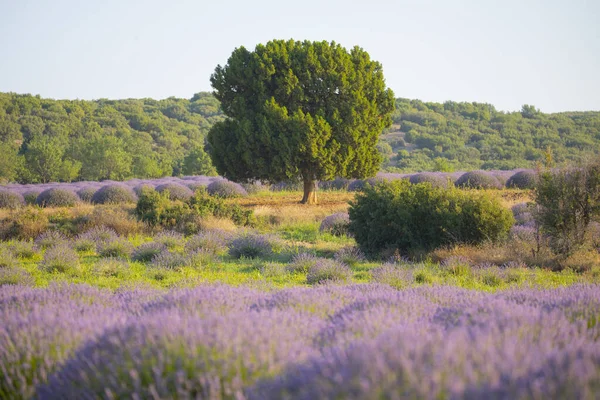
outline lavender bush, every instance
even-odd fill
[[[0,287],[4,285],[9,285],[32,286],[35,284],[35,280],[31,274],[25,270],[21,268],[17,267],[12,267],[4,268],[0,267]]]
[[[80,285],[54,285],[44,288],[4,285],[0,287],[0,398],[156,398],[343,399],[386,398],[560,398],[595,399],[600,381],[600,325],[597,318],[600,312],[600,286],[582,285],[550,290],[514,289],[493,294],[448,287],[421,287],[398,290],[383,284],[286,288],[268,293],[222,285],[206,285],[164,292],[146,289],[123,289],[113,292]]]
[[[0,208],[11,209],[16,209],[21,207],[25,205],[25,200],[21,194],[13,191],[8,190],[0,189]]]
[[[289,272],[296,273],[307,273],[310,269],[313,266],[321,259],[312,254],[306,253],[302,253],[294,256],[290,263],[288,263],[286,267]]]
[[[40,249],[44,249],[55,246],[60,245],[66,245],[68,241],[67,237],[59,231],[51,230],[52,231],[47,231],[39,235],[35,240],[35,246]]]
[[[80,272],[79,256],[73,249],[65,245],[57,245],[47,249],[44,254],[43,259],[39,265],[39,268],[46,272],[55,272],[72,274],[76,274]]]
[[[505,186],[508,188],[529,189],[533,189],[537,183],[538,177],[537,172],[529,170],[525,170],[514,173],[507,181]]]
[[[344,264],[336,260],[326,259],[320,259],[309,268],[307,275],[307,284],[318,284],[334,282],[346,282],[350,280],[352,276],[352,271]]]
[[[82,188],[77,191],[77,194],[82,201],[90,203],[91,202],[93,197],[98,190],[96,187],[91,186],[87,186]]]
[[[154,239],[155,242],[162,244],[169,249],[173,249],[180,246],[185,242],[183,234],[175,231],[164,231],[156,235]]]
[[[207,187],[207,190],[210,195],[226,198],[244,197],[248,195],[247,191],[240,184],[223,179],[210,183]]]
[[[167,250],[167,248],[164,244],[155,242],[148,242],[150,243],[145,243],[138,246],[133,253],[131,258],[133,261],[144,262],[149,262],[156,256],[162,252]]]
[[[112,184],[110,185],[106,185],[97,190],[91,198],[91,202],[95,204],[110,204],[133,203],[137,202],[137,196],[133,190],[129,186],[118,184]]]
[[[193,191],[187,187],[183,185],[175,183],[166,183],[168,184],[163,184],[156,187],[156,190],[161,193],[167,191],[168,191],[170,200],[187,200],[193,195]]]
[[[319,228],[320,232],[330,233],[335,236],[341,236],[349,234],[348,228],[350,220],[347,212],[341,212],[330,215],[323,219]]]
[[[36,204],[42,207],[71,207],[77,204],[80,200],[76,193],[69,189],[65,189],[58,187],[45,190],[39,194],[36,200]]]
[[[465,173],[458,178],[455,183],[455,186],[460,188],[477,189],[501,189],[502,185],[494,175],[488,172],[484,171],[471,171]]]
[[[204,250],[216,255],[222,255],[226,253],[228,249],[227,244],[232,235],[230,232],[219,230],[208,230],[192,236],[185,245],[185,252],[192,252],[200,250]]]
[[[252,258],[267,257],[280,250],[282,246],[281,242],[276,236],[265,234],[261,234],[251,231],[242,231],[235,236],[229,243],[229,255],[235,258],[242,258],[240,257]]]
[[[448,187],[449,178],[445,175],[447,174],[432,172],[424,172],[416,174],[410,176],[409,181],[413,184],[424,183],[428,183],[435,187],[439,187],[444,188]]]
[[[42,191],[43,190],[37,189],[32,189],[24,192],[23,195],[24,200],[27,205],[32,205],[36,203],[36,200],[39,195]]]
[[[105,257],[126,259],[130,258],[134,250],[133,246],[126,238],[118,238],[99,243],[97,247],[98,255],[101,257]]]

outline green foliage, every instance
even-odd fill
[[[538,206],[535,214],[535,218],[543,233],[549,236],[549,243],[555,253],[565,256],[569,256],[584,244],[590,223],[593,219],[600,217],[600,161],[585,167],[551,171],[546,171],[540,174],[539,180],[534,192],[534,199]]]
[[[350,229],[361,249],[368,255],[375,256],[397,249],[403,254],[421,251],[429,251],[444,245],[463,243],[477,244],[487,240],[498,240],[506,238],[514,220],[510,210],[504,209],[496,198],[484,193],[470,193],[455,189],[436,188],[427,183],[411,185],[406,179],[385,184],[379,184],[373,187],[369,186],[357,194],[349,209]]]
[[[520,112],[499,112],[491,104],[448,101],[444,103],[424,102],[417,100],[397,99],[395,112],[392,117],[395,125],[381,140],[393,146],[395,153],[385,165],[383,169],[393,172],[431,171],[534,168],[537,162],[544,162],[549,148],[556,163],[577,162],[589,157],[597,157],[600,153],[600,112],[577,112],[545,114],[530,105],[524,105]],[[396,144],[401,140],[407,144],[402,148]]]
[[[194,194],[194,195],[185,201],[170,201],[168,192],[159,193],[152,189],[143,188],[140,194],[135,212],[139,219],[154,226],[158,225],[167,228],[180,228],[188,222],[200,218],[211,216],[222,218],[228,218],[238,225],[248,226],[254,224],[254,216],[252,210],[247,210],[236,204],[229,204],[219,197],[213,197],[200,187]]]
[[[38,182],[111,179],[120,180],[132,177],[151,178],[183,173],[182,167],[201,173],[215,171],[205,154],[199,171],[192,160],[198,160],[198,151],[203,149],[206,133],[215,122],[223,119],[217,100],[208,93],[199,93],[190,100],[170,98],[163,100],[143,99],[80,101],[41,99],[37,96],[0,93],[0,154],[0,181]]]
[[[212,163],[210,157],[204,150],[202,147],[199,146],[194,148],[184,157],[183,162],[182,171],[183,175],[195,175],[216,176],[217,172]]]
[[[218,65],[210,80],[224,113],[230,119],[214,124],[208,135],[212,159],[219,172],[231,179],[241,181],[259,180],[282,181],[300,177],[305,183],[305,189],[316,180],[330,179],[336,176],[349,178],[371,176],[378,171],[381,157],[376,147],[378,136],[391,123],[390,114],[393,109],[393,92],[386,89],[381,66],[358,46],[349,51],[334,42],[309,42],[273,40],[264,45],[259,44],[252,53],[243,47],[235,49],[225,66]]]

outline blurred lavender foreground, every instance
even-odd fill
[[[54,285],[44,288],[3,285],[0,291],[0,398],[79,399],[111,398],[159,399],[264,399],[479,398],[594,399],[600,392],[600,287],[592,285],[549,290],[519,289],[492,294],[449,287],[421,287],[400,291],[379,284],[296,288],[266,293],[242,287],[208,285],[166,292],[150,289],[130,289],[111,292],[82,285]]]

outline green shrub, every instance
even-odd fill
[[[401,180],[366,188],[357,194],[349,209],[350,223],[350,232],[354,234],[357,243],[367,255],[374,256],[397,249],[401,254],[432,250],[441,246],[460,243],[477,244],[487,240],[498,240],[506,238],[514,220],[511,211],[503,208],[497,198],[485,193],[466,192],[455,189],[435,188],[426,183],[412,185],[406,180]]]
[[[569,256],[585,243],[587,231],[593,218],[600,216],[600,161],[581,168],[574,168],[555,171],[548,171],[541,173],[538,183],[534,191],[534,199],[538,206],[534,216],[542,231],[549,239],[549,243],[552,250],[559,255]]]
[[[252,210],[246,210],[236,204],[227,204],[222,198],[210,196],[204,188],[198,188],[192,197],[183,202],[170,200],[167,192],[159,193],[153,190],[145,189],[141,190],[135,212],[138,217],[143,221],[155,226],[161,226],[167,228],[180,228],[188,222],[200,217],[214,216],[220,218],[230,218],[236,225],[249,226],[254,224],[254,216]]]

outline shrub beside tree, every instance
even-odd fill
[[[466,192],[455,188],[445,189],[433,186],[429,183],[412,184],[407,180],[400,180],[366,187],[357,194],[349,209],[350,229],[362,251],[371,256],[377,256],[387,253],[391,254],[397,250],[403,255],[410,255],[433,250],[441,246],[464,243],[473,244],[504,239],[508,236],[509,229],[514,223],[514,218],[510,210],[504,208],[497,198],[488,193]]]
[[[534,199],[538,207],[534,216],[542,234],[548,237],[550,248],[558,255],[569,256],[584,244],[590,224],[594,219],[600,218],[600,160],[582,167],[551,171],[545,171],[540,174],[534,193]]]

